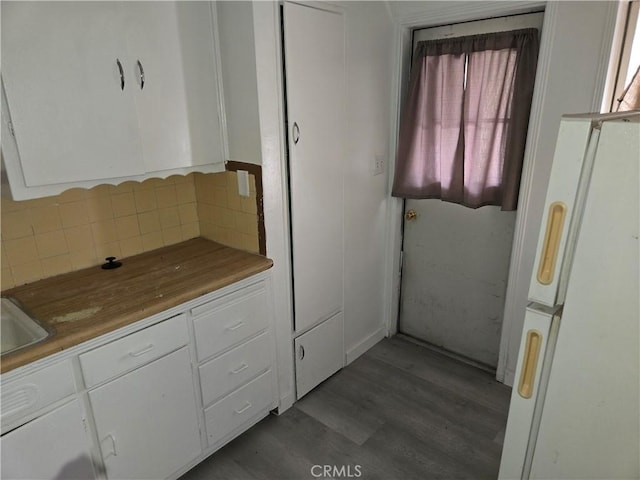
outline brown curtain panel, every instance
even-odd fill
[[[436,198],[474,208],[486,205],[499,205],[504,210],[516,210],[538,52],[538,34],[536,28],[440,40],[420,42],[415,50],[409,89],[401,117],[397,159],[392,196],[419,199]]]

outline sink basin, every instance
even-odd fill
[[[1,347],[0,354],[4,354],[15,351],[43,340],[49,337],[50,333],[34,319],[32,318],[20,308],[18,303],[9,298],[1,297],[0,338]]]

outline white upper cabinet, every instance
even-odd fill
[[[119,12],[115,2],[79,2],[69,3],[47,2],[2,2],[2,75],[26,187],[144,174],[132,85],[127,84],[132,72],[123,71],[125,85],[123,90],[118,63],[127,68],[127,41],[113,29],[120,23]],[[5,163],[13,160],[5,154]]]
[[[102,183],[116,184],[128,179],[141,180],[145,178],[197,171],[221,171],[224,158],[224,140],[214,11],[208,2],[2,2],[3,158],[13,197],[17,200],[57,194],[71,187],[89,187]]]

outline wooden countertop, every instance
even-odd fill
[[[123,259],[123,267],[111,270],[103,270],[98,266],[45,279],[2,292],[2,296],[9,296],[18,300],[30,314],[47,327],[56,330],[50,338],[42,342],[2,357],[0,366],[3,373],[94,338],[221,288],[270,268],[274,262],[265,257],[241,251],[200,238],[196,238],[171,246]]]

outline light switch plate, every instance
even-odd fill
[[[250,196],[249,187],[249,180],[248,171],[238,170],[237,172],[238,190],[238,194],[241,196],[248,197]]]

